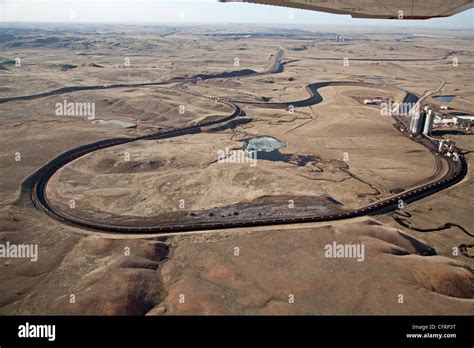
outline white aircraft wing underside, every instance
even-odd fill
[[[350,15],[355,18],[371,18],[394,19],[426,19],[440,17],[448,17],[474,7],[474,0],[218,0],[222,2],[241,2],[271,5],[310,10],[339,14],[345,14]]]

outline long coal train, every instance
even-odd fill
[[[252,220],[240,220],[229,222],[206,222],[195,224],[169,225],[159,226],[124,226],[104,224],[75,217],[60,211],[50,204],[45,194],[47,185],[50,179],[58,170],[72,161],[95,151],[140,140],[164,139],[181,135],[200,133],[202,127],[228,122],[241,114],[240,108],[234,103],[224,99],[207,97],[228,105],[234,108],[234,112],[230,115],[219,120],[203,122],[200,125],[168,130],[159,133],[132,138],[117,138],[105,140],[75,148],[59,156],[41,168],[24,181],[21,188],[20,201],[27,201],[32,202],[34,206],[49,216],[67,225],[100,232],[139,234],[180,232],[262,226],[302,223],[330,221],[349,219],[362,216],[380,214],[396,210],[401,199],[405,204],[415,201],[456,184],[464,178],[467,173],[467,163],[461,155],[457,162],[452,159],[444,158],[449,167],[448,174],[443,178],[431,183],[415,188],[379,202],[352,211],[326,216],[316,216],[273,218],[263,218]],[[317,90],[334,82],[307,85],[311,100],[318,96]],[[346,83],[338,80],[337,84]]]
[[[450,175],[437,181],[405,192],[387,199],[356,210],[339,214],[327,216],[317,216],[286,218],[279,218],[233,221],[234,222],[189,224],[183,225],[149,226],[117,226],[99,223],[70,216],[57,210],[49,204],[44,194],[47,183],[50,177],[54,174],[56,166],[51,167],[49,174],[41,178],[35,187],[32,193],[32,197],[36,207],[37,207],[51,217],[61,222],[71,226],[83,228],[94,231],[113,233],[146,234],[196,231],[203,230],[217,230],[241,227],[250,227],[304,223],[342,220],[371,215],[386,213],[397,209],[401,199],[405,204],[413,202],[449,187],[461,181],[467,173],[467,164],[462,156],[457,163],[448,160],[452,169]]]

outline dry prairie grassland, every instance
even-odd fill
[[[122,137],[135,137],[225,117],[234,111],[230,105],[178,89],[180,82],[193,92],[241,102],[242,115],[218,128],[206,127],[202,132],[158,140],[142,140],[97,151],[69,163],[53,176],[45,193],[53,206],[71,215],[100,222],[138,224],[151,221],[168,224],[197,220],[223,221],[269,214],[284,216],[293,214],[287,203],[293,200],[297,214],[319,211],[323,214],[359,208],[438,176],[435,154],[402,134],[377,107],[364,105],[356,99],[378,97],[403,100],[405,90],[420,96],[446,82],[439,95],[455,95],[448,112],[472,114],[474,103],[474,50],[472,32],[440,30],[437,37],[416,35],[406,30],[340,29],[336,31],[306,27],[296,29],[253,27],[250,35],[237,27],[97,26],[32,26],[3,28],[0,38],[0,99],[44,93],[62,88],[82,86],[84,90],[55,93],[46,96],[0,103],[0,237],[3,242],[39,245],[39,259],[34,263],[27,259],[2,259],[0,277],[0,313],[8,314],[350,314],[474,314],[473,237],[474,233],[472,170],[461,183],[410,205],[403,212],[332,222],[208,231],[166,236],[110,235],[65,225],[18,201],[20,185],[29,175],[65,151],[100,140]],[[217,163],[218,151],[243,149],[248,139],[265,136],[275,138],[284,145],[272,158],[257,158],[257,165]],[[348,81],[352,84],[320,87],[321,103],[294,109],[268,107],[259,103],[292,103],[309,97],[306,86],[314,82]],[[365,246],[364,260],[325,257],[325,248],[333,243]],[[96,123],[83,116],[57,116],[57,103],[93,103]],[[473,135],[449,133],[443,136],[455,140],[472,167]],[[280,47],[284,49],[283,70],[277,73],[262,75],[271,59]],[[136,126],[128,129],[106,121],[124,121]],[[219,78],[216,74],[231,72],[247,76]],[[427,102],[440,106],[444,103],[429,97]],[[346,41],[335,43],[335,35],[343,35]],[[185,80],[197,75],[206,77],[199,81]],[[76,294],[76,304],[68,302],[71,294]]]

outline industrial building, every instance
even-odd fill
[[[462,126],[470,126],[474,124],[474,116],[456,116],[452,118],[455,120],[455,124]]]
[[[449,127],[454,125],[455,124],[455,120],[453,117],[440,115],[436,115],[434,120],[434,124],[441,127]]]
[[[442,127],[461,126],[461,127],[470,126],[474,125],[474,116],[448,116],[436,115],[434,120],[434,124]]]
[[[436,114],[434,110],[426,106],[423,111],[419,111],[414,113],[411,119],[410,130],[411,133],[416,135],[423,134],[427,136],[431,135]]]
[[[435,140],[439,141],[438,148],[438,152],[444,154],[448,157],[456,157],[458,156],[456,150],[456,143],[453,141],[449,139],[437,139]]]
[[[377,98],[373,99],[364,99],[364,101],[363,101],[365,105],[380,105],[384,100],[380,98]]]
[[[435,121],[441,118],[435,114],[437,113],[432,109],[427,106],[422,110],[424,111],[415,112],[411,118],[410,131],[412,134],[417,135],[421,134],[433,142],[438,145],[438,152],[443,154],[449,157],[457,156],[456,151],[456,144],[454,141],[447,139],[438,139],[431,137],[431,135]]]

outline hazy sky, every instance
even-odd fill
[[[285,8],[239,3],[222,4],[214,0],[180,0],[176,1],[168,0],[0,0],[0,22],[84,22],[107,23],[233,23],[270,23],[340,25],[379,25],[429,27],[459,27],[474,29],[474,9],[465,12],[449,18],[435,19],[424,21],[372,20],[353,19],[349,16],[328,14],[318,12],[299,10],[290,10]]]

